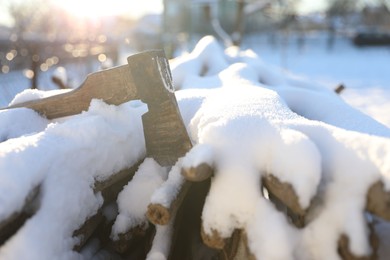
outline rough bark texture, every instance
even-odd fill
[[[29,193],[25,200],[25,204],[21,210],[17,212],[14,212],[11,216],[4,220],[0,221],[0,246],[6,242],[12,235],[16,233],[18,229],[22,226],[28,218],[35,214],[39,207],[39,202],[40,186],[38,186],[33,189]]]

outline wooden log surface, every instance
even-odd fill
[[[31,190],[27,196],[24,205],[20,211],[14,212],[11,216],[4,220],[0,221],[0,245],[4,244],[11,236],[15,234],[24,223],[29,218],[38,210],[39,206],[39,202],[38,202],[40,191],[40,185]]]
[[[367,195],[366,208],[370,213],[371,213],[382,218],[383,219],[387,221],[390,221],[390,191],[385,191],[383,183],[379,181],[375,183],[369,188]]]
[[[343,260],[374,260],[378,259],[378,253],[377,255],[379,244],[378,238],[375,232],[373,226],[370,224],[368,224],[369,228],[369,241],[371,248],[371,253],[367,255],[361,256],[357,256],[352,253],[349,247],[349,237],[344,234],[342,234],[338,242],[338,252],[340,256]]]
[[[299,203],[298,197],[291,184],[284,182],[282,182],[272,174],[269,174],[262,178],[262,183],[267,190],[287,207],[293,213],[298,217],[302,218],[306,215],[306,210],[301,207]]]
[[[74,244],[73,250],[80,251],[86,243],[103,219],[103,216],[100,210],[98,212],[87,219],[81,227],[74,231],[72,237],[76,237],[80,240],[78,242],[75,246]]]

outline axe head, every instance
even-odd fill
[[[92,99],[100,99],[109,104],[119,105],[127,101],[141,99],[148,107],[148,112],[142,117],[147,152],[147,156],[154,158],[161,166],[171,166],[190,149],[192,145],[185,127],[183,123],[174,93],[171,74],[168,62],[163,51],[159,50],[153,50],[136,54],[128,57],[128,64],[89,74],[86,79],[79,88],[65,93],[38,100],[21,103],[6,108],[26,107],[36,111],[49,119],[57,118],[77,114],[88,109]]]

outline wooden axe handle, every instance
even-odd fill
[[[138,94],[137,87],[132,80],[128,65],[123,65],[121,66],[89,74],[80,87],[69,92],[41,99],[21,103],[5,108],[6,109],[21,107],[31,108],[47,118],[51,119],[78,114],[88,109],[92,99],[100,99],[109,104],[117,105],[131,100],[138,99]],[[131,62],[131,57],[129,59]]]

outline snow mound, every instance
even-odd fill
[[[216,234],[228,239],[236,229],[245,231],[250,251],[257,259],[340,259],[336,246],[342,234],[348,237],[351,252],[358,256],[370,254],[365,211],[367,190],[375,183],[382,182],[386,190],[390,190],[390,129],[349,106],[336,94],[306,79],[299,78],[267,65],[254,52],[231,48],[224,50],[213,37],[209,36],[202,39],[191,53],[179,57],[171,62],[174,83],[177,89],[176,95],[181,113],[194,147],[170,169],[160,167],[152,158],[145,159],[131,181],[124,187],[117,200],[118,212],[110,235],[114,240],[133,227],[150,225],[145,216],[149,203],[170,206],[185,181],[181,173],[182,167],[193,167],[205,163],[215,170],[202,212],[202,228],[206,235]],[[146,155],[141,119],[145,106],[132,106],[129,102],[119,106],[111,106],[94,99],[88,111],[65,119],[61,122],[47,121],[35,113],[26,109],[1,111],[0,148],[0,221],[21,209],[29,192],[40,186],[40,205],[38,210],[0,250],[0,259],[76,259],[91,256],[91,251],[85,250],[84,254],[71,250],[78,241],[71,234],[89,217],[95,214],[104,203],[102,194],[94,191],[94,182],[109,179],[114,173],[133,165]],[[307,212],[304,227],[298,228],[265,196],[262,187],[265,179],[271,176],[290,185],[295,193],[300,207]],[[174,219],[166,226],[157,226],[155,236],[147,259],[167,259],[174,230]],[[31,100],[31,95],[41,98],[45,95],[37,92],[26,97]],[[96,251],[97,244],[92,241],[90,245]],[[103,256],[104,251],[93,256]],[[11,119],[19,122],[11,125]]]

